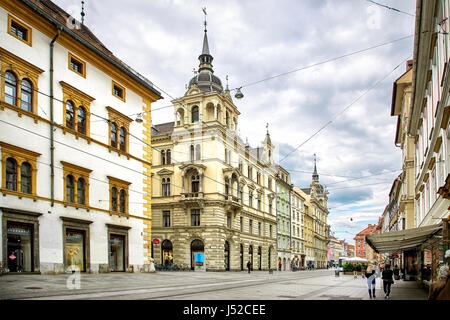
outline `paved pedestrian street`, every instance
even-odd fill
[[[67,283],[74,275],[6,275],[0,277],[0,299],[77,300],[153,300],[157,299],[164,300],[369,300],[365,279],[342,274],[336,278],[334,270],[316,270],[314,271],[280,272],[270,272],[255,271],[250,274],[246,272],[173,272],[139,273],[80,274],[79,289],[69,289]],[[390,300],[427,300],[427,291],[414,281],[406,281],[398,280],[392,287]],[[384,300],[381,281],[377,279],[376,289],[377,293],[376,300]],[[74,287],[73,282],[69,282],[69,287]]]

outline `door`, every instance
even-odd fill
[[[19,224],[8,224],[7,229],[7,248],[8,268],[8,272],[32,272],[34,267],[33,265],[32,256],[33,241],[32,240],[32,226],[25,225]]]
[[[109,242],[110,252],[110,272],[121,272],[125,271],[125,236],[121,235],[117,235],[111,234]]]

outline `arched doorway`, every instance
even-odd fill
[[[197,267],[198,268],[202,267],[205,268],[204,253],[204,245],[202,241],[197,239],[191,242],[191,270],[193,270]]]
[[[171,241],[169,240],[164,240],[161,245],[161,264],[169,266],[169,265],[173,264],[173,246]]]
[[[253,270],[253,247],[251,244],[249,247],[249,259],[251,263],[251,270]]]
[[[258,247],[258,264],[259,262],[258,269],[261,270],[262,270],[262,256],[261,247]]]
[[[244,251],[243,246],[244,245],[240,244],[240,263],[241,271],[245,270],[244,269]]]
[[[225,241],[224,258],[225,265],[225,269],[226,271],[230,271],[230,249],[228,241]]]

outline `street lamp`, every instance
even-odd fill
[[[242,87],[240,87],[236,89],[236,91],[235,98],[240,99],[244,97],[244,96],[240,90]]]

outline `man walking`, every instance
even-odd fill
[[[251,267],[251,263],[249,260],[247,264],[248,272],[250,275]]]
[[[385,299],[389,299],[390,292],[391,286],[394,283],[393,278],[393,272],[390,268],[390,265],[386,265],[385,268],[382,273],[383,287],[385,294]]]

